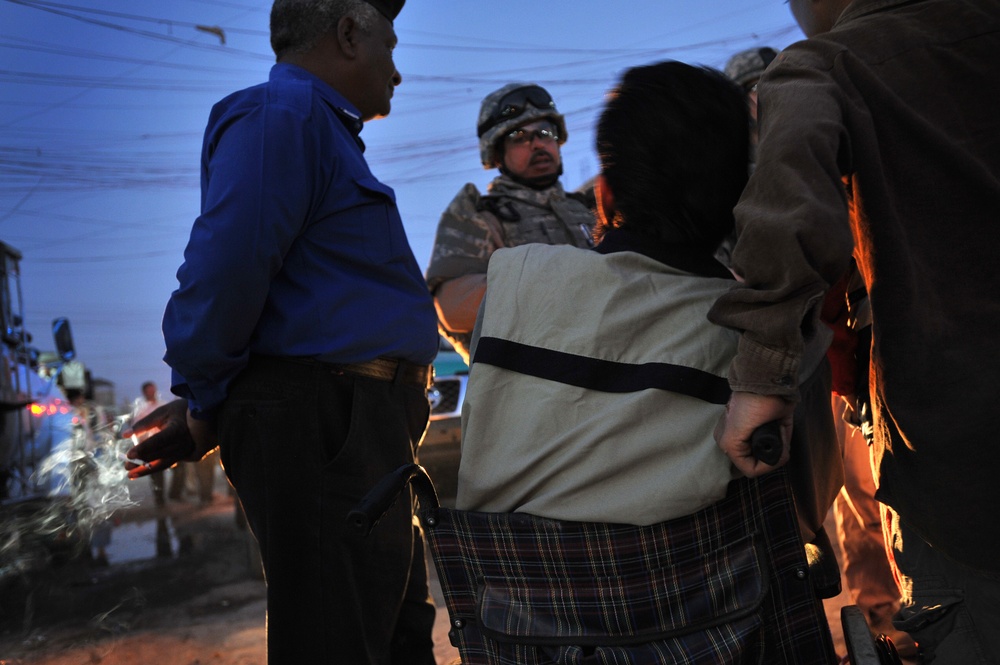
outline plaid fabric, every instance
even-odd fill
[[[479,513],[441,509],[420,511],[452,623],[450,637],[466,664],[663,663],[709,664],[750,663],[825,664],[837,662],[823,608],[808,579],[806,561],[784,472],[779,470],[760,479],[734,481],[725,500],[694,515],[647,527],[548,520],[520,513]]]

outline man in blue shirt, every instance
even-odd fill
[[[202,213],[195,222],[163,324],[173,392],[187,400],[156,419],[167,428],[132,450],[132,457],[148,463],[132,470],[135,477],[205,453],[218,443],[224,465],[259,543],[268,586],[268,652],[271,663],[433,663],[431,633],[435,612],[428,595],[422,542],[406,502],[399,502],[369,539],[361,541],[346,531],[346,514],[384,474],[411,460],[430,414],[425,392],[438,341],[432,300],[409,246],[391,190],[370,174],[359,135],[364,121],[389,114],[393,89],[402,81],[391,56],[397,40],[391,23],[405,0],[275,0],[271,15],[271,42],[277,58],[268,82],[230,95],[213,108],[206,131],[202,159]]]

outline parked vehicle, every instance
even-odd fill
[[[453,499],[456,491],[461,439],[461,413],[468,379],[469,367],[446,339],[441,338],[438,354],[434,362],[435,380],[428,394],[431,405],[430,423],[418,453],[418,462],[426,468],[443,500]]]
[[[53,321],[53,337],[57,351],[46,358],[32,344],[32,336],[25,330],[19,271],[20,251],[0,241],[0,582],[48,565],[51,561],[78,549],[78,539],[70,525],[75,520],[67,493],[53,484],[55,474],[41,472],[57,447],[73,434],[74,410],[58,383],[82,390],[86,387],[86,371],[76,358],[68,320],[61,318]]]

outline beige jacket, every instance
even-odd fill
[[[534,245],[496,251],[489,264],[487,296],[473,336],[473,361],[463,413],[463,444],[456,506],[460,509],[503,512],[520,511],[555,519],[650,524],[697,511],[723,497],[732,475],[730,463],[714,442],[712,432],[724,409],[727,367],[736,350],[737,334],[706,321],[708,308],[732,281],[690,275],[634,252],[603,254],[571,247]],[[652,376],[681,372],[722,390],[721,402],[715,403],[657,387],[629,392],[609,392],[514,371],[481,361],[485,349],[512,345],[541,360],[524,369],[537,374],[580,372],[588,384],[586,366],[631,380],[637,375]],[[501,363],[513,357],[504,350]]]

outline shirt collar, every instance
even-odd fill
[[[635,252],[674,268],[700,276],[727,279],[733,279],[732,274],[720,263],[702,249],[689,245],[666,242],[648,235],[637,233],[626,228],[611,228],[606,231],[601,242],[594,250],[600,253],[607,254],[625,251]]]
[[[330,107],[353,136],[363,153],[366,147],[360,136],[364,123],[357,108],[340,93],[321,79],[310,72],[296,65],[288,63],[277,63],[271,68],[269,80],[301,80],[311,82],[315,91]]]

